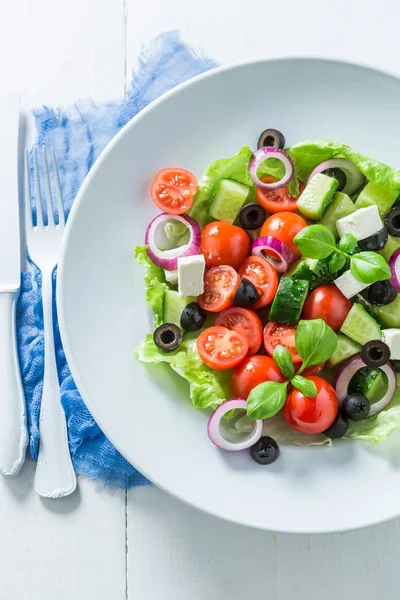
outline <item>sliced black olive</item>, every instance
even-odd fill
[[[356,421],[364,419],[368,417],[370,410],[370,403],[367,397],[360,393],[355,394],[349,394],[343,402],[341,409],[344,416],[348,419]]]
[[[205,323],[207,316],[205,310],[200,307],[196,302],[191,302],[186,306],[181,315],[180,322],[182,328],[187,331],[197,331],[202,328]]]
[[[381,340],[373,340],[368,342],[362,347],[360,355],[361,355],[361,358],[366,365],[372,367],[379,367],[385,365],[389,361],[390,357],[390,350],[388,346]]]
[[[387,227],[389,234],[395,237],[400,237],[400,206],[393,208],[387,213],[384,219],[385,226]]]
[[[279,447],[277,443],[274,439],[269,436],[262,436],[250,449],[251,456],[256,462],[263,465],[267,465],[273,463],[279,457],[280,451]]]
[[[332,439],[337,439],[343,437],[346,433],[348,429],[348,418],[339,412],[334,422],[328,429],[323,432],[324,434]]]
[[[267,217],[267,213],[264,207],[257,203],[251,203],[244,206],[241,210],[239,214],[239,220],[241,225],[243,229],[253,231],[261,228]]]
[[[388,231],[385,226],[383,229],[363,240],[359,240],[358,244],[361,249],[367,251],[374,251],[381,250],[385,245],[388,239]]]
[[[366,296],[368,301],[372,304],[376,306],[381,306],[389,304],[395,300],[397,296],[397,289],[393,286],[389,280],[385,280],[383,281],[379,281],[371,285],[366,291]]]
[[[347,182],[347,178],[346,175],[343,170],[337,167],[333,167],[335,168],[330,168],[323,171],[322,173],[330,177],[335,178],[338,182],[338,184],[337,191],[341,191],[345,186]]]
[[[275,129],[270,128],[263,131],[260,136],[258,140],[257,148],[259,149],[266,146],[270,146],[281,149],[284,149],[285,145],[285,138],[283,134],[279,131]]]
[[[241,307],[249,307],[253,305],[259,299],[259,295],[258,291],[256,287],[250,280],[246,278],[242,278],[234,297],[234,305]]]
[[[182,340],[182,332],[180,328],[174,324],[170,323],[164,323],[155,329],[153,336],[154,341],[157,346],[161,350],[165,352],[169,352],[174,350],[181,344]]]

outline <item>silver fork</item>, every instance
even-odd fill
[[[57,166],[54,151],[52,155],[55,178],[55,198],[57,202],[58,224],[55,223],[46,151],[43,147],[44,194],[47,206],[48,224],[44,225],[41,201],[41,190],[37,151],[34,147],[33,155],[37,224],[34,225],[32,215],[32,199],[30,181],[29,156],[28,150],[25,151],[25,223],[29,255],[42,274],[42,295],[44,326],[44,376],[41,408],[39,421],[40,437],[39,454],[35,477],[35,488],[40,497],[57,498],[71,494],[76,489],[76,478],[69,451],[65,415],[62,407],[56,363],[53,323],[53,300],[52,277],[59,258],[61,243],[65,225],[65,220]]]

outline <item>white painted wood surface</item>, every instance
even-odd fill
[[[400,578],[397,566],[400,560],[400,520],[358,532],[329,536],[279,536],[246,529],[219,521],[181,504],[158,490],[149,488],[130,491],[126,507],[124,492],[111,492],[81,479],[79,495],[53,502],[41,500],[33,491],[33,465],[29,461],[17,480],[0,480],[0,598],[4,600],[102,599],[159,600],[246,600],[260,595],[277,600],[330,600],[354,598],[396,600],[400,597]],[[306,55],[350,59],[400,74],[398,30],[400,8],[397,0],[290,0],[284,3],[273,0],[203,0],[202,4],[191,0],[34,0],[0,1],[0,93],[15,88],[20,91],[23,109],[40,104],[66,104],[83,97],[110,98],[123,94],[142,45],[164,30],[181,28],[183,39],[224,63],[253,58]],[[358,510],[350,504],[341,510]]]

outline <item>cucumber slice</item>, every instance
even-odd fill
[[[286,277],[282,277],[280,281],[278,289],[271,307],[269,320],[291,325],[296,324],[299,320],[304,303],[306,299],[310,283],[306,280],[296,280]]]
[[[320,285],[331,282],[335,279],[336,275],[329,272],[329,258],[320,260],[307,258],[303,258],[296,262],[288,272],[288,276],[295,280],[303,279],[308,281],[310,290],[314,289]]]
[[[400,328],[400,295],[399,293],[394,301],[384,306],[374,307],[374,314],[379,321],[384,326],[388,328]]]
[[[339,219],[355,212],[356,208],[352,200],[347,194],[340,192],[336,192],[332,201],[327,208],[320,221],[320,223],[330,230],[336,238],[340,238],[336,227],[336,221]]]
[[[218,220],[232,224],[235,220],[241,208],[246,201],[250,191],[249,187],[236,181],[229,179],[221,179],[217,183],[212,201],[210,205],[209,212],[210,216]]]
[[[333,368],[339,365],[352,356],[359,353],[361,349],[361,345],[343,334],[339,333],[337,335],[338,343],[335,351],[327,363],[327,368]]]
[[[400,190],[395,190],[381,186],[380,186],[373,182],[369,182],[360,193],[355,203],[356,208],[363,208],[374,205],[377,206],[381,217],[383,218],[393,205],[397,198],[400,192]]]
[[[361,304],[355,303],[348,314],[341,328],[341,332],[348,336],[348,337],[362,345],[372,340],[381,339],[382,335],[381,330],[376,320],[368,314]]]
[[[396,250],[400,248],[400,237],[394,237],[390,235],[389,235],[386,243],[384,247],[381,251],[377,252],[380,254],[388,261],[391,256]]]
[[[185,297],[180,297],[177,291],[173,290],[167,290],[164,294],[164,299],[163,322],[166,323],[172,323],[180,327],[180,321],[181,315],[185,307],[191,302],[195,302],[196,298],[191,296]]]
[[[327,206],[332,200],[338,185],[338,181],[334,178],[328,176],[321,173],[314,176],[305,188],[297,202],[299,210],[307,217],[314,220],[319,220],[322,216]]]
[[[384,395],[387,389],[388,382],[387,377],[379,368],[370,368],[366,367],[361,369],[354,375],[349,384],[349,391],[352,393],[361,393],[365,395],[371,403],[373,403],[381,399]]]

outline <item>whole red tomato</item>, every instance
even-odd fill
[[[318,287],[312,291],[305,303],[303,310],[303,316],[306,320],[322,318],[335,332],[340,330],[352,306],[351,301],[345,297],[339,289],[333,284],[327,284]]]
[[[338,413],[338,399],[334,388],[325,380],[316,376],[309,376],[307,379],[314,382],[318,393],[316,397],[306,397],[303,393],[296,389],[288,396],[283,411],[284,416],[289,425],[296,430],[305,434],[315,434],[322,433],[332,425]]]
[[[234,397],[247,398],[253,388],[262,383],[268,381],[272,381],[282,383],[285,379],[275,362],[269,357],[261,355],[254,355],[243,360],[234,370],[231,381],[231,387]]]
[[[222,265],[228,265],[237,269],[244,259],[249,256],[251,247],[249,238],[245,231],[239,227],[223,222],[213,222],[203,227],[201,240],[200,253],[204,254],[207,268]]]

